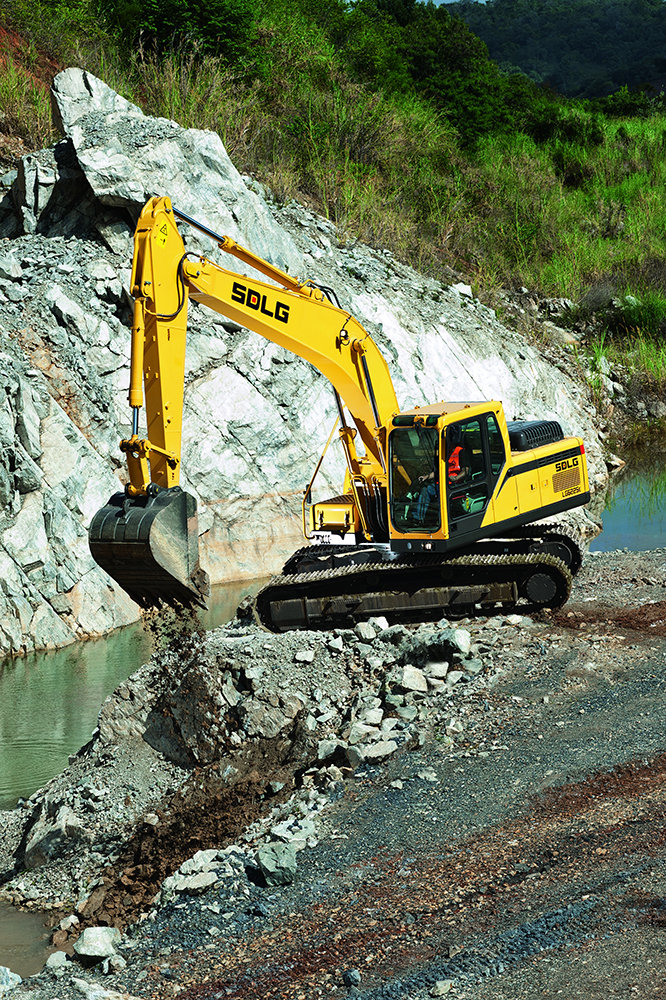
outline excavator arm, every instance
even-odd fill
[[[352,415],[365,450],[366,473],[385,480],[385,427],[399,408],[386,362],[373,339],[351,315],[331,302],[321,288],[311,282],[301,282],[243,248],[227,236],[218,236],[172,208],[168,198],[152,199],[143,210],[136,229],[132,289],[135,301],[132,347],[130,405],[137,410],[143,402],[142,379],[145,383],[148,440],[139,448],[140,455],[150,454],[151,480],[146,466],[135,467],[131,441],[121,445],[128,456],[132,489],[143,493],[150,481],[166,487],[177,484],[180,455],[186,326],[189,297],[307,360],[327,378]],[[175,223],[179,216],[217,240],[219,247],[272,279],[276,284],[245,278],[201,256],[190,259]],[[359,462],[352,448],[354,464]]]
[[[208,582],[199,566],[195,499],[179,488],[188,298],[194,299],[310,362],[333,384],[342,421],[341,434],[353,489],[355,477],[386,486],[387,473],[385,460],[387,427],[399,407],[386,362],[371,337],[354,318],[331,301],[332,293],[310,281],[301,281],[174,209],[168,198],[151,198],[141,213],[135,232],[131,289],[134,300],[129,401],[132,412],[132,435],[119,444],[127,459],[129,481],[124,493],[116,494],[94,518],[89,533],[91,551],[97,562],[141,604],[203,602]],[[241,276],[205,258],[187,252],[176,223],[178,217],[217,241],[219,247],[270,279],[272,283]],[[145,399],[146,437],[139,436],[139,415]],[[344,419],[341,402],[345,403],[357,428],[348,427]],[[365,452],[359,456],[354,441],[357,431]]]

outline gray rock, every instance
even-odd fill
[[[438,662],[428,662],[424,668],[424,672],[428,679],[444,679],[448,673],[449,667],[448,661],[440,661]]]
[[[382,641],[390,643],[394,645],[400,645],[404,640],[410,636],[409,630],[404,625],[395,625],[385,629],[379,633],[379,637]]]
[[[356,720],[352,725],[349,732],[348,741],[349,745],[353,746],[361,742],[366,741],[371,738],[379,735],[379,729],[375,726],[367,725]]]
[[[359,716],[358,721],[369,726],[377,726],[381,724],[383,717],[383,709],[379,707],[375,708],[369,708],[360,713]]]
[[[121,941],[121,933],[116,927],[86,927],[72,947],[79,957],[90,959],[103,959],[115,954],[115,946]]]
[[[335,753],[339,745],[338,740],[332,739],[325,739],[318,742],[317,757],[319,761],[323,761],[327,759]]]
[[[404,706],[400,706],[396,707],[396,713],[403,721],[408,722],[414,721],[418,715],[418,709],[412,705],[408,705]]]
[[[548,340],[552,343],[560,345],[574,345],[578,343],[579,339],[572,331],[561,327],[549,321],[544,321],[542,325],[542,330]]]
[[[60,951],[56,951],[49,955],[46,961],[46,968],[53,969],[62,969],[66,967],[69,961],[67,953]]]
[[[19,280],[22,276],[23,272],[20,264],[16,257],[12,254],[0,254],[0,278],[14,281]]]
[[[352,968],[344,971],[343,970],[342,977],[344,985],[348,987],[356,987],[361,981],[361,973],[356,969]]]
[[[58,284],[54,284],[46,291],[45,300],[59,323],[66,328],[75,337],[79,337],[87,329],[88,323],[83,310],[78,304],[67,296]]]
[[[126,959],[117,954],[105,959],[102,963],[102,971],[104,975],[117,975],[123,971],[127,965]]]
[[[12,972],[8,967],[0,966],[0,990],[2,990],[1,996],[7,993],[22,981],[21,977],[17,974]]]
[[[85,826],[83,821],[68,805],[62,805],[51,819],[47,813],[40,816],[31,831],[25,850],[25,862],[28,867],[33,868],[41,866],[60,854],[65,847],[82,840],[86,842],[89,838],[89,832]]]
[[[376,637],[379,631],[369,622],[360,622],[355,625],[354,632],[359,638],[365,642],[372,642]]]
[[[84,980],[77,977],[73,977],[70,982],[85,1000],[131,1000],[126,993],[119,993],[114,990],[108,990],[97,983]]]
[[[433,997],[438,997],[447,995],[451,990],[454,984],[452,980],[439,980],[434,985],[429,992],[429,995]]]
[[[389,628],[389,623],[385,616],[377,616],[369,618],[367,623],[375,628],[376,632],[379,633]]]
[[[268,885],[273,886],[290,884],[294,879],[297,870],[296,851],[292,844],[280,843],[270,843],[260,848],[257,854],[258,865]]]
[[[398,749],[398,744],[393,740],[380,740],[380,741],[364,748],[364,758],[368,761],[378,761],[384,759],[393,753]]]
[[[166,880],[164,885],[167,890],[173,889],[177,893],[184,893],[191,896],[197,896],[202,895],[215,885],[218,880],[218,876],[215,871],[206,871],[191,875],[181,875],[177,874]]]
[[[425,674],[419,669],[408,664],[399,671],[397,681],[398,685],[406,691],[427,692],[428,688],[427,680]]]
[[[471,636],[468,630],[459,628],[454,630],[451,637],[451,643],[461,653],[465,656],[469,654],[471,646]]]
[[[361,765],[365,759],[364,749],[357,745],[353,746],[349,745],[344,749],[347,764],[352,770],[355,769]]]
[[[212,132],[183,129],[171,120],[147,118],[142,112],[89,73],[74,68],[63,71],[54,79],[53,89],[55,103],[65,134],[69,136],[76,151],[77,160],[97,198],[105,205],[129,208],[135,212],[155,193],[168,193],[177,208],[203,222],[215,232],[232,236],[281,268],[297,273],[302,270],[302,258],[289,237],[279,232],[263,200],[247,188],[229,158],[218,136]],[[242,271],[232,259],[224,265]],[[195,186],[191,181],[192,176],[198,178]]]
[[[191,875],[203,872],[207,872],[217,867],[222,863],[219,857],[218,849],[198,850],[194,856],[183,863],[179,868],[179,872],[184,875]]]
[[[272,837],[278,841],[289,844],[293,847],[296,852],[300,852],[308,846],[308,842],[315,840],[317,831],[314,823],[311,819],[305,818],[293,820],[287,820],[272,827],[271,832]]]

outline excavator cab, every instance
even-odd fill
[[[488,507],[500,475],[506,464],[506,448],[496,413],[474,412],[482,407],[474,404],[449,404],[445,410],[436,413],[434,407],[394,417],[390,438],[390,486],[393,547],[400,550],[408,538],[410,550],[443,551],[459,544],[464,535],[476,532],[487,517]]]

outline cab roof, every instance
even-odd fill
[[[475,409],[480,408],[493,410],[502,405],[501,402],[493,400],[483,400],[479,401],[441,402],[420,407],[415,407],[401,412],[401,416],[431,415],[436,416],[445,416],[468,409]]]

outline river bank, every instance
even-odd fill
[[[437,979],[453,979],[458,996],[484,996],[477,980],[492,977],[494,997],[531,997],[546,962],[560,990],[568,969],[603,974],[604,948],[647,947],[658,916],[657,895],[638,899],[642,880],[655,878],[663,859],[656,832],[661,814],[660,774],[664,719],[660,689],[666,630],[666,552],[588,554],[569,603],[555,616],[507,616],[394,632],[394,642],[383,637],[253,634],[235,625],[210,634],[206,656],[186,645],[118,692],[102,713],[99,735],[65,774],[53,780],[25,809],[1,814],[3,895],[36,910],[50,905],[55,923],[74,914],[79,922],[55,940],[68,952],[85,924],[118,924],[127,930],[115,950],[127,965],[106,975],[70,960],[17,986],[13,996],[68,1000],[95,989],[130,996],[315,996],[345,994],[344,970],[360,969],[362,996],[426,996]],[[237,693],[246,725],[221,733],[230,716],[210,703],[211,651]],[[281,845],[294,862],[284,885],[267,885],[260,851]],[[12,874],[13,864],[47,851],[61,810],[59,846],[41,864]],[[648,975],[666,974],[650,951],[636,980],[649,989]],[[171,720],[159,740],[153,727],[157,718]],[[287,695],[298,691],[304,703],[287,708]],[[214,852],[188,865],[198,849]],[[224,744],[223,766],[212,756]]]

